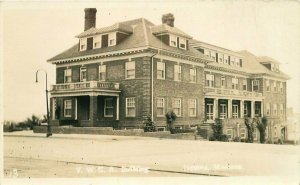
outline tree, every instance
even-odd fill
[[[265,135],[266,137],[266,132],[265,132],[267,127],[267,123],[268,121],[266,117],[265,116],[263,117],[261,123],[258,119],[257,126],[257,127],[260,133],[260,143],[265,143],[266,140]]]
[[[250,124],[250,120],[249,118],[245,118],[245,124],[247,128],[248,133],[247,142],[249,143],[253,143],[253,139],[254,125],[253,120]]]
[[[29,127],[31,128],[29,129],[33,129],[34,126],[38,126],[40,121],[40,118],[33,114],[32,116],[26,119],[25,124]]]

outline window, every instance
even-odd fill
[[[106,65],[99,65],[99,81],[105,81],[106,79]]]
[[[255,103],[255,116],[260,116],[261,112],[261,104],[259,103]]]
[[[247,103],[244,103],[244,116],[246,116],[247,118],[248,114],[248,108]]]
[[[72,113],[72,100],[65,100],[64,103],[64,117],[71,117]]]
[[[161,62],[157,62],[157,79],[165,79],[165,63]]]
[[[267,114],[268,116],[272,113],[270,111],[271,107],[270,109],[270,104],[268,102],[266,105],[266,116]]]
[[[108,46],[112,46],[116,45],[116,33],[115,32],[113,33],[109,33],[108,38]]]
[[[228,66],[228,55],[224,54],[224,64],[227,64]]]
[[[245,128],[241,128],[240,133],[240,138],[242,139],[246,139],[246,129]]]
[[[235,66],[239,67],[240,65],[239,58],[236,57],[235,60]]]
[[[224,88],[225,88],[225,84],[226,80],[225,81],[225,76],[221,76],[221,87]]]
[[[283,104],[280,104],[280,115],[283,115],[284,113],[284,108]]]
[[[82,51],[86,50],[87,46],[87,38],[81,38],[80,41],[80,51]]]
[[[86,67],[81,67],[80,70],[80,80],[81,82],[85,82],[86,80],[87,75],[86,71]]]
[[[195,83],[196,83],[196,70],[197,69],[193,68],[191,69],[190,70],[190,82]]]
[[[273,104],[273,115],[277,115],[277,104]]]
[[[232,117],[234,118],[238,118],[238,105],[233,105],[232,108]]]
[[[209,57],[211,57],[211,53],[210,50],[205,49],[204,52],[205,55]]]
[[[232,89],[238,89],[238,79],[236,78],[232,78]]]
[[[277,90],[277,84],[275,80],[273,83],[273,91],[276,92]]]
[[[235,57],[231,56],[230,59],[230,65],[232,65],[232,67],[235,63]]]
[[[224,55],[222,53],[218,53],[218,61],[219,63],[223,63],[224,57],[223,59]]]
[[[266,80],[266,91],[269,92],[270,90],[270,84],[269,80]]]
[[[195,99],[189,99],[189,116],[192,117],[196,117],[196,112],[197,104],[197,100]]]
[[[177,37],[174,35],[170,35],[170,46],[175,47],[177,47]]]
[[[277,137],[277,126],[275,126],[274,129],[274,137]]]
[[[213,104],[208,104],[210,103],[206,104],[206,119],[209,120],[213,120],[214,119],[213,112]]]
[[[229,140],[232,140],[233,136],[233,129],[227,129],[226,132],[226,134]]]
[[[252,81],[253,87],[253,89],[252,87],[253,91],[259,91],[259,80],[254,80]]]
[[[159,117],[163,117],[164,115],[164,109],[165,111],[164,106],[164,98],[157,98],[157,103],[156,101],[157,105],[157,116]]]
[[[72,69],[65,69],[64,72],[64,82],[67,83],[71,83],[72,81]]]
[[[243,81],[243,90],[246,91],[247,91],[247,80],[245,78]]]
[[[126,78],[127,79],[131,79],[135,78],[135,62],[133,61],[129,61],[131,62],[126,62],[126,76],[125,74]]]
[[[228,118],[227,117],[227,105],[225,104],[220,104],[220,119]]]
[[[97,35],[99,36],[94,36],[93,42],[94,41],[93,47],[94,49],[99,48],[101,48],[101,36]]]
[[[181,116],[181,98],[175,98],[174,101],[174,112],[177,116]]]
[[[284,83],[280,82],[280,91],[283,95],[283,84]]]
[[[179,65],[174,65],[174,80],[177,81],[181,81],[181,66]]]
[[[211,57],[216,63],[216,53],[213,51],[211,51]]]
[[[179,48],[184,49],[186,49],[186,39],[179,37]]]
[[[161,132],[165,131],[165,127],[157,127],[157,131],[160,132]]]
[[[210,87],[214,87],[214,75],[210,74],[206,74],[206,86]]]
[[[111,98],[108,98],[104,99],[104,117],[113,117],[113,99]]]
[[[129,117],[135,117],[136,112],[135,109],[135,98],[126,98],[126,116]]]

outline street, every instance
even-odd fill
[[[299,146],[287,145],[282,145],[260,144],[211,142],[205,141],[179,140],[151,138],[149,137],[115,136],[100,135],[56,134],[47,139],[44,134],[36,134],[29,132],[4,133],[4,176],[8,178],[13,177],[77,177],[120,176],[139,176],[146,177],[151,176],[195,176],[199,175],[232,176],[279,176],[287,178],[298,178],[300,170],[299,166]]]

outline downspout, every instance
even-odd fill
[[[151,119],[154,123],[154,114],[153,116],[154,112],[154,56],[158,54],[157,52],[156,54],[152,55],[151,58]]]

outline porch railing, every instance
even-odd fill
[[[75,90],[94,89],[98,89],[113,90],[119,90],[119,83],[107,82],[93,81],[89,81],[87,82],[67,83],[61,84],[56,84],[51,86],[51,90],[54,91]]]
[[[205,94],[218,95],[222,94],[223,95],[232,95],[236,96],[251,97],[262,97],[262,93],[246,91],[244,91],[233,89],[214,88],[210,87],[205,87]]]

